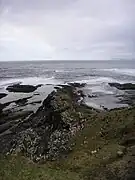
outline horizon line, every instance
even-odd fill
[[[95,60],[67,60],[69,59],[65,60],[47,60],[43,59],[45,60],[41,59],[35,59],[37,60],[33,59],[35,60],[28,60],[24,59],[26,60],[3,60],[1,61],[0,59],[0,62],[22,62],[26,61],[29,62],[27,61],[31,62],[32,61],[32,62],[37,61],[47,61],[45,62],[54,61],[69,61],[67,62],[71,61],[69,62],[73,61],[71,62],[76,61],[131,61],[135,60],[135,59],[110,59],[106,60],[108,59],[102,60],[99,59]]]

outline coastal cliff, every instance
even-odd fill
[[[21,111],[13,112],[8,110],[3,112],[3,110],[6,105],[1,104],[0,123],[0,151],[1,155],[0,166],[0,175],[4,180],[13,179],[13,180],[20,179],[38,179],[63,180],[67,179],[74,180],[95,180],[97,179],[106,180],[110,179],[115,180],[119,179],[122,180],[131,180],[135,178],[135,110],[134,106],[124,108],[109,110],[97,110],[86,105],[83,100],[85,97],[81,89],[85,84],[70,83],[72,84],[57,86],[43,101],[41,105],[36,112],[28,111]],[[27,99],[24,100],[19,102],[26,104]]]

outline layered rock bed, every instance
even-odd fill
[[[130,106],[131,106],[135,105],[135,84],[131,83],[126,83],[122,84],[118,83],[109,83],[110,86],[115,88],[124,92],[124,94],[117,96],[120,100],[119,103],[128,104]]]
[[[43,102],[39,109],[34,113],[32,111],[28,111],[10,112],[10,110],[6,111],[1,111],[7,104],[1,105],[0,124],[0,153],[9,154],[19,152],[23,153],[27,156],[34,161],[48,160],[54,160],[61,156],[65,156],[69,152],[72,150],[72,144],[69,143],[69,141],[76,131],[82,128],[82,124],[85,120],[80,112],[76,110],[80,105],[79,101],[81,97],[78,88],[83,86],[83,84],[72,84],[68,85],[57,86],[56,91],[51,92],[48,96]],[[27,100],[32,97],[28,97],[15,101],[16,104],[22,105],[26,105]]]

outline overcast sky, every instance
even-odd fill
[[[135,58],[135,0],[0,0],[0,60],[41,60],[45,59],[60,60],[64,59],[67,60],[87,60],[131,59]]]

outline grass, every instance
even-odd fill
[[[35,164],[29,161],[23,157],[18,155],[16,156],[11,156],[4,158],[1,159],[0,164],[0,179],[3,180],[42,180],[66,180],[64,179],[71,180],[79,180],[80,178],[78,174],[70,171],[68,170],[64,170],[64,171],[55,166],[49,167],[51,165],[44,164],[46,165],[41,165]]]
[[[45,164],[35,164],[27,159],[19,155],[14,155],[6,157],[2,157],[0,160],[0,180],[94,180],[99,179],[106,180],[110,178],[113,180],[117,179],[118,171],[121,170],[123,174],[124,172],[122,165],[127,162],[118,157],[117,154],[118,151],[123,151],[124,147],[120,145],[120,141],[124,139],[122,138],[129,137],[135,135],[135,109],[133,108],[129,109],[115,110],[108,112],[103,112],[97,113],[93,112],[93,114],[89,113],[89,110],[84,108],[83,115],[86,119],[85,128],[79,132],[77,134],[72,140],[75,145],[73,150],[66,159],[62,159],[58,162],[49,162]]]

